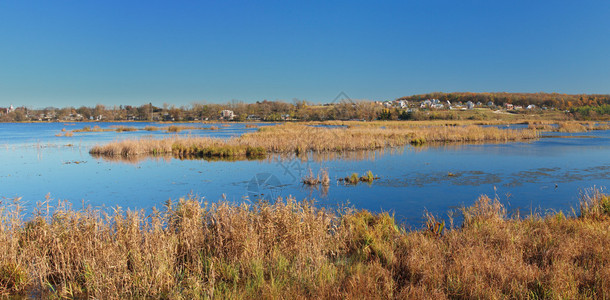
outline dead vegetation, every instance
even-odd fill
[[[249,147],[253,149],[260,149],[267,153],[293,153],[300,154],[308,152],[335,152],[384,149],[411,144],[418,145],[429,143],[464,143],[521,141],[534,139],[539,137],[539,132],[534,130],[499,129],[494,127],[466,126],[428,126],[409,128],[398,128],[394,129],[375,127],[331,128],[312,127],[305,125],[287,123],[282,125],[263,127],[257,131],[229,139],[222,139],[183,137],[176,137],[161,139],[151,139],[125,140],[91,148],[91,154],[118,156],[164,153],[172,153],[172,149],[185,147],[191,149],[211,146],[224,147]]]
[[[290,199],[252,204],[207,203],[195,198],[182,199],[176,203],[168,202],[163,208],[146,215],[141,211],[116,209],[108,212],[93,209],[75,210],[63,202],[44,201],[26,220],[20,200],[4,200],[0,207],[0,295],[75,298],[357,298],[384,299],[391,298],[430,299],[567,298],[571,299],[592,298],[602,299],[610,297],[609,202],[607,195],[595,190],[583,198],[580,215],[567,216],[560,212],[544,216],[508,217],[504,206],[497,200],[483,196],[473,205],[461,210],[463,224],[455,228],[429,215],[423,229],[411,231],[401,228],[389,214],[346,209],[333,212],[317,208],[307,201],[300,202]]]

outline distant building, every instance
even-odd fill
[[[527,109],[530,110],[534,109],[537,107],[535,105],[531,104],[527,106]]]
[[[507,103],[505,103],[505,108],[509,110],[513,109],[513,104]]]
[[[221,113],[221,119],[226,120],[233,120],[235,116],[234,112],[231,110],[222,110]]]
[[[475,105],[472,101],[468,101],[466,104],[467,108],[468,109],[470,110],[474,108],[475,106]]]

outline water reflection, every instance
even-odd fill
[[[347,203],[355,207],[375,211],[390,211],[407,224],[418,225],[425,210],[442,216],[453,207],[472,204],[480,194],[502,195],[502,201],[511,209],[521,208],[525,211],[540,209],[568,210],[577,205],[579,190],[593,186],[610,186],[610,130],[560,135],[571,138],[547,137],[528,142],[451,144],[439,143],[371,151],[354,151],[338,153],[272,154],[258,160],[216,160],[176,156],[92,157],[88,152],[91,146],[130,136],[133,133],[98,133],[80,138],[57,138],[53,136],[64,124],[0,125],[0,131],[9,128],[0,138],[0,197],[12,198],[21,196],[27,204],[42,200],[49,193],[55,198],[65,199],[77,205],[83,200],[92,205],[119,206],[137,209],[158,206],[168,199],[177,199],[191,193],[200,195],[211,202],[223,199],[238,202],[248,199],[291,195],[298,199],[316,199],[317,205],[331,207]],[[361,175],[369,170],[382,178],[371,185],[361,184],[354,186],[338,183],[337,179],[356,172]],[[328,186],[309,187],[302,184],[302,178],[307,175],[310,168],[315,173],[321,169],[327,169],[332,183]],[[221,127],[218,132],[204,131],[211,134],[238,135],[247,132],[236,125]],[[278,180],[265,180],[261,174],[273,176]],[[257,182],[258,192],[250,183]]]

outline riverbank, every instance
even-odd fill
[[[55,204],[48,200],[40,204],[30,219],[24,219],[19,201],[3,202],[0,208],[0,295],[41,297],[170,298],[418,298],[606,298],[610,296],[610,250],[606,247],[610,242],[610,198],[598,191],[592,191],[581,200],[579,214],[571,215],[560,212],[543,216],[509,217],[499,201],[482,195],[474,205],[462,209],[455,216],[465,220],[456,228],[449,219],[445,222],[428,215],[425,228],[412,231],[404,229],[388,214],[349,209],[330,211],[316,208],[311,202],[288,199],[273,203],[239,204],[201,202],[197,199],[182,199],[146,216],[143,212],[117,209],[108,214],[98,210],[74,210],[66,203]]]

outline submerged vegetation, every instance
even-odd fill
[[[596,190],[582,198],[580,214],[569,216],[559,212],[544,216],[508,217],[504,206],[498,200],[482,196],[472,206],[461,209],[462,224],[456,228],[450,218],[448,224],[428,214],[423,229],[412,231],[404,229],[388,213],[372,213],[363,210],[341,209],[335,212],[317,208],[307,201],[300,202],[290,199],[252,204],[206,203],[194,198],[182,199],[176,203],[169,201],[163,208],[146,215],[141,211],[115,209],[109,213],[93,209],[75,210],[61,201],[53,208],[50,199],[42,203],[25,219],[20,201],[4,201],[0,206],[0,296],[35,295],[42,297],[99,298],[397,298],[486,298],[610,298],[610,233],[610,198]]]
[[[325,128],[289,123],[259,128],[258,131],[229,139],[184,137],[174,137],[162,139],[151,139],[125,140],[94,147],[89,151],[93,154],[108,156],[124,156],[175,153],[196,155],[200,153],[205,154],[207,148],[223,148],[240,153],[246,151],[262,155],[266,153],[291,153],[302,154],[310,151],[317,152],[336,152],[360,150],[373,150],[413,144],[419,144],[441,142],[447,143],[456,142],[466,143],[471,142],[497,142],[520,141],[534,139],[539,137],[539,132],[534,130],[517,130],[475,126],[429,126],[394,128],[356,126],[345,128]]]

